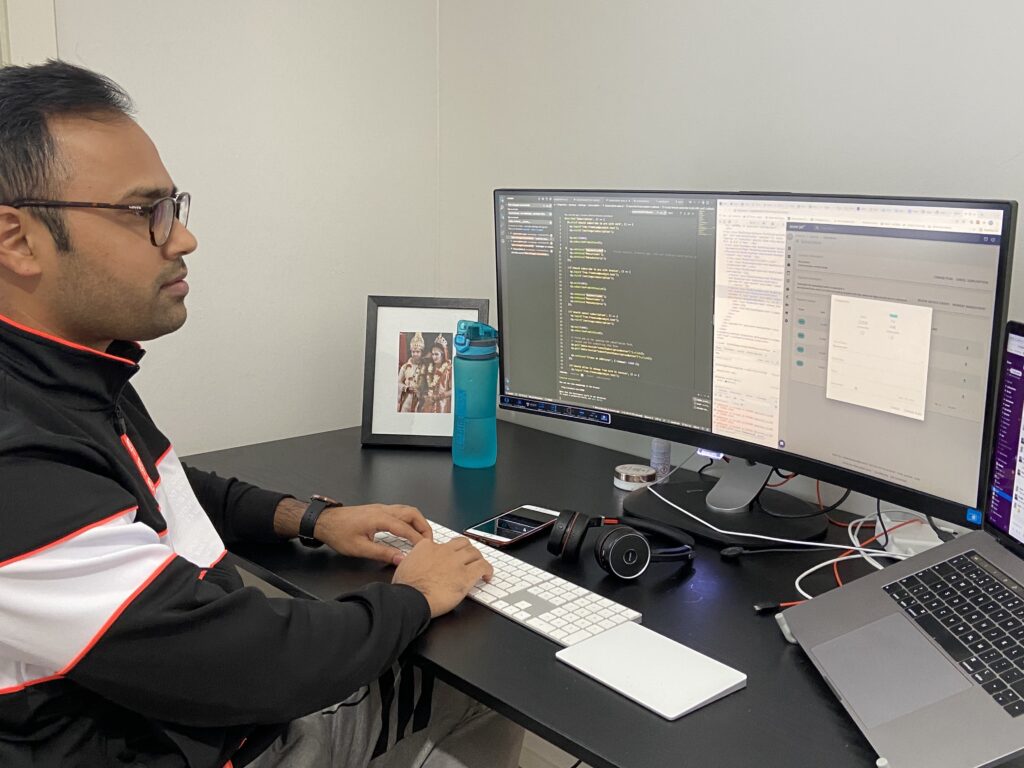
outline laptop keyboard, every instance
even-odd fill
[[[570,646],[627,621],[641,622],[641,614],[514,557],[498,549],[476,541],[470,540],[492,566],[495,572],[490,583],[478,583],[467,596],[563,646]],[[405,552],[412,548],[409,542],[385,532],[376,534],[376,540]],[[431,521],[434,540],[442,543],[462,535]]]
[[[977,553],[972,550],[887,585],[883,588],[903,609],[946,653],[1013,718],[1024,714],[1024,587]]]

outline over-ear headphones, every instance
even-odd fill
[[[693,539],[679,529],[650,520],[629,516],[614,518],[595,517],[572,510],[564,510],[552,528],[547,545],[548,551],[567,562],[577,562],[587,530],[592,527],[609,526],[600,536],[595,544],[595,557],[601,568],[610,574],[623,579],[633,579],[642,574],[651,562],[679,562],[684,567],[690,567],[694,558]],[[676,546],[665,548],[652,548],[641,531],[668,539]]]

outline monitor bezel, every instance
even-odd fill
[[[1008,200],[906,196],[739,191],[518,188],[498,188],[493,191],[493,203],[499,342],[500,394],[506,396],[505,335],[501,326],[504,316],[499,209],[499,197],[511,195],[671,195],[724,199],[797,200],[815,202],[856,203],[866,201],[939,207],[968,207],[1003,211],[986,399],[975,506],[970,506],[781,449],[767,447],[697,429],[614,413],[611,423],[592,425],[665,439],[759,462],[817,479],[973,529],[982,529],[987,502],[995,413],[1008,308],[1012,255],[1016,226],[1017,202]],[[579,423],[576,419],[550,412],[529,411],[546,417]],[[520,413],[527,412],[501,403],[502,410]]]

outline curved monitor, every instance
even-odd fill
[[[494,192],[502,407],[670,439],[800,473],[963,524],[980,526],[992,432],[995,371],[1005,321],[1016,202],[752,193],[498,189]]]

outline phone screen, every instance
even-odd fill
[[[516,508],[496,517],[478,524],[466,530],[465,533],[478,535],[483,538],[506,542],[514,540],[530,534],[553,523],[558,518],[558,512],[528,505]]]

